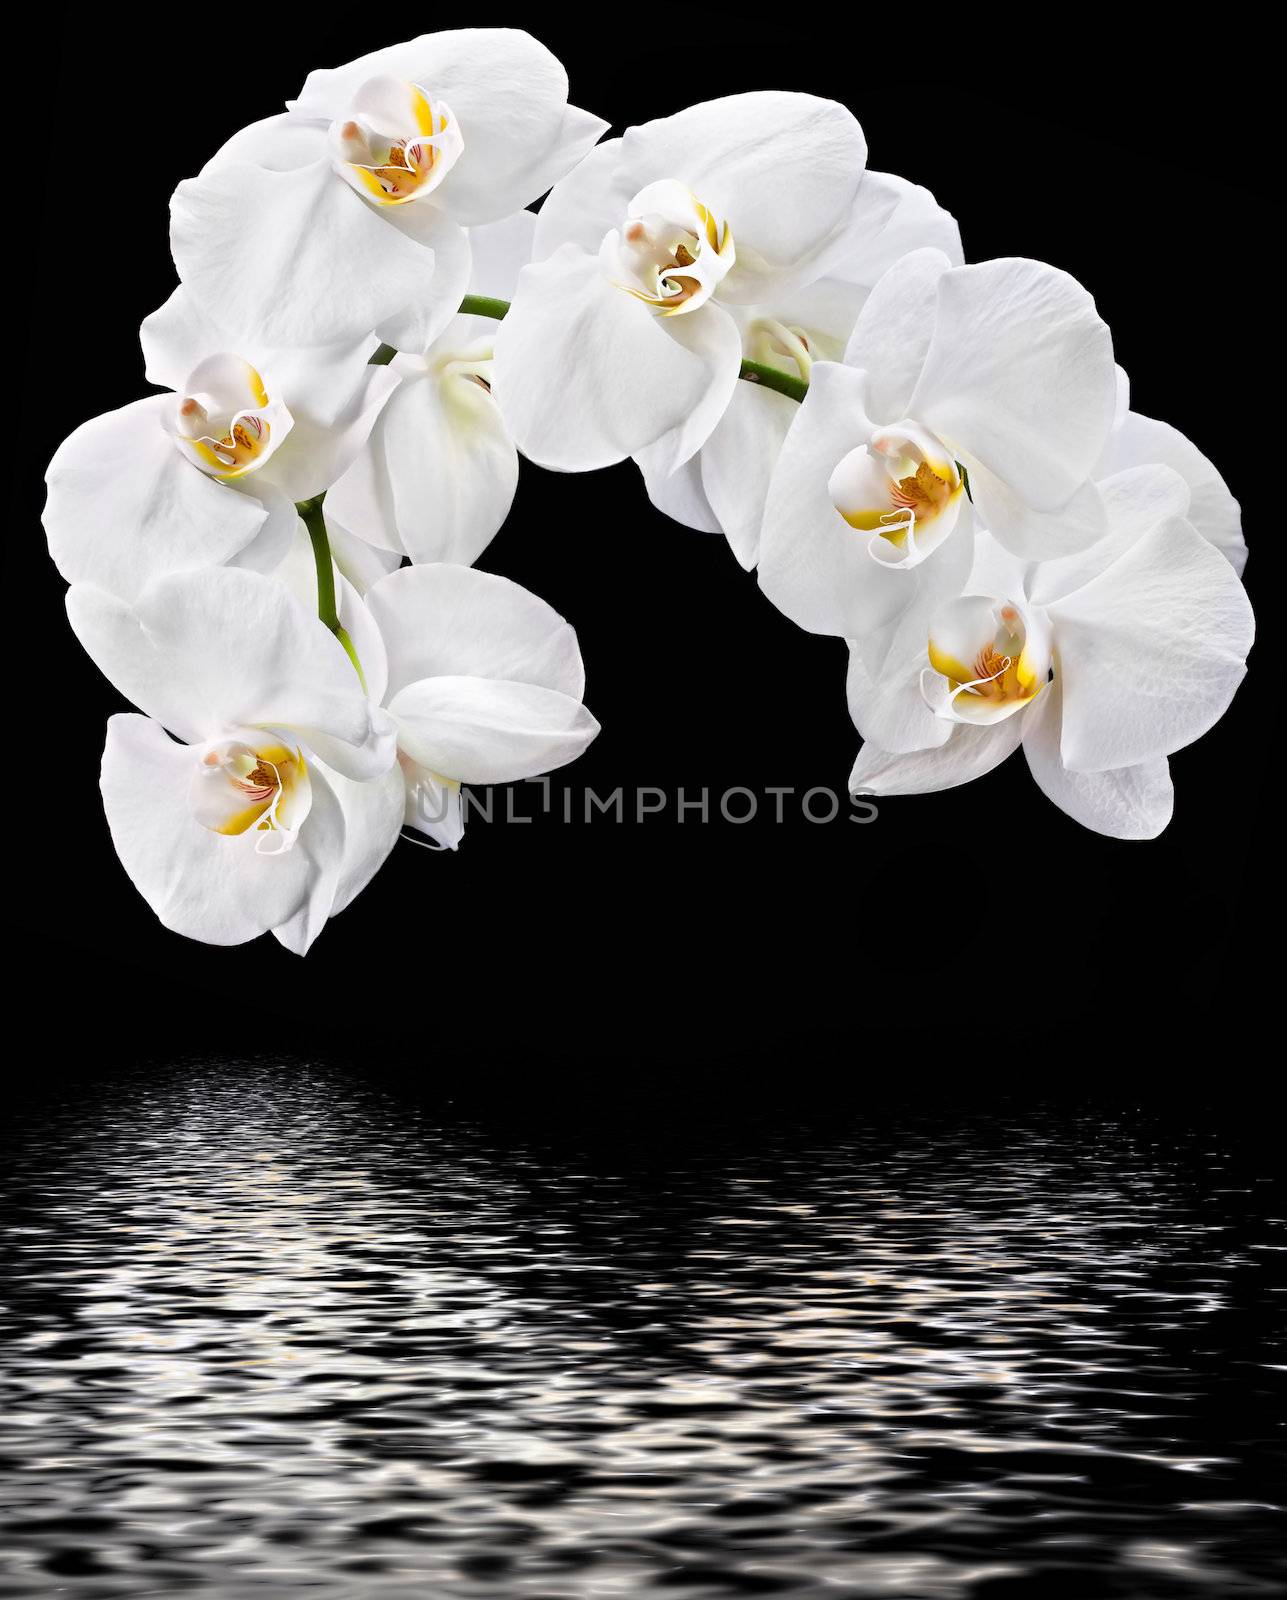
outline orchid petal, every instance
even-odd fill
[[[383,635],[387,650],[389,692],[395,694],[410,683],[440,675],[513,681],[540,686],[579,701],[584,691],[584,670],[574,630],[545,602],[508,579],[464,567],[442,564],[405,568],[372,586],[365,600]]]
[[[1034,260],[1002,259],[950,270],[938,279],[937,315],[925,362],[907,410],[955,448],[973,472],[976,464],[998,477],[1024,504],[1038,511],[1060,511],[1086,480],[1103,452],[1114,417],[1116,384],[1111,338],[1088,293],[1068,275]],[[1003,530],[990,523],[993,532],[1005,542]]]
[[[1094,772],[1138,764],[1173,752],[1192,742],[1214,724],[1227,708],[1245,672],[1245,659],[1255,632],[1249,600],[1226,557],[1182,519],[1172,518],[1137,540],[1106,570],[1047,607],[1057,642],[1057,674],[1063,678],[1062,760],[1071,771]]]
[[[306,416],[324,424],[332,422],[367,376],[367,364],[376,347],[376,338],[368,334],[352,342],[294,348],[242,347],[237,352],[257,370],[270,394],[284,401],[296,421]],[[238,341],[197,304],[190,292],[180,284],[165,303],[144,320],[140,332],[148,381],[182,394],[193,372],[212,355],[233,349]]]
[[[674,466],[694,451],[717,422],[721,397],[726,404],[741,361],[740,339],[730,318],[714,304],[682,317],[659,317],[604,277],[596,260],[570,245],[523,269],[512,307],[496,333],[493,391],[517,448],[539,464],[561,470],[582,471],[609,465],[666,437],[662,453]]]
[[[621,139],[608,139],[595,146],[584,159],[554,186],[537,215],[531,260],[541,261],[568,243],[597,258],[604,234],[619,226],[638,187],[631,187],[630,177],[620,175]]]
[[[1099,543],[1108,533],[1108,521],[1099,485],[1089,482],[1082,484],[1059,511],[1039,512],[1024,502],[1003,480],[978,463],[968,464],[972,497],[982,521],[999,541],[1025,561],[1055,561],[1071,557]]]
[[[846,693],[852,721],[864,740],[890,755],[934,748],[947,742],[953,732],[953,723],[932,713],[921,692],[920,679],[928,661],[924,629],[904,630],[900,625],[898,642],[891,648],[885,665],[879,676],[869,673],[860,649],[851,641]]]
[[[293,502],[308,500],[328,490],[345,472],[366,443],[380,413],[399,385],[399,375],[383,366],[368,367],[344,406],[329,425],[319,424],[306,414],[297,414],[287,444],[270,458],[258,475],[279,488]]]
[[[284,111],[246,126],[229,138],[206,164],[205,172],[220,166],[254,165],[274,171],[288,172],[313,165],[327,156],[327,135],[325,127]]]
[[[580,700],[537,685],[463,676],[435,676],[405,685],[392,696],[388,708],[397,722],[399,747],[417,764],[464,783],[502,783],[523,779],[558,768],[579,757],[600,729]]]
[[[231,491],[245,496],[260,504],[268,514],[252,541],[229,559],[226,565],[264,574],[273,573],[288,553],[294,540],[303,530],[295,502],[271,482],[258,481],[258,475],[249,485],[244,479],[229,486]]]
[[[366,697],[377,705],[383,703],[388,681],[388,659],[383,637],[375,620],[355,587],[345,575],[336,556],[337,531],[328,514],[328,539],[332,553],[332,572],[338,617],[349,636],[361,666]],[[308,533],[302,522],[297,521],[297,531],[288,552],[272,576],[287,587],[306,612],[314,612],[317,602],[317,582],[316,559]]]
[[[702,452],[694,456],[670,473],[666,473],[653,466],[650,449],[644,449],[636,457],[650,501],[663,514],[684,526],[700,532],[720,534],[723,530],[711,507],[703,486]]]
[[[912,397],[932,340],[936,320],[939,282],[953,263],[942,249],[921,247],[904,256],[877,281],[858,316],[845,351],[845,363],[868,372],[868,402],[874,415],[888,423],[908,415]]]
[[[343,182],[325,157],[310,166],[283,173],[243,162],[215,163],[177,188],[171,203],[171,248],[183,283],[208,316],[229,331],[238,345],[294,346],[354,342],[416,302],[434,273],[433,253],[395,227]]]
[[[323,768],[324,779],[341,811],[343,822],[343,848],[334,870],[319,881],[312,895],[293,919],[272,929],[277,940],[296,954],[304,954],[329,919],[339,914],[366,887],[395,846],[402,826],[405,802],[402,772],[396,765],[387,772],[366,782],[357,783],[334,771]]]
[[[536,214],[526,210],[519,210],[501,220],[471,228],[469,232],[472,265],[468,288],[470,293],[510,301],[514,297],[519,271],[533,259],[535,235],[538,221]]]
[[[1018,716],[987,726],[953,724],[950,739],[935,748],[897,754],[864,744],[849,775],[849,793],[880,796],[922,794],[960,786],[986,774],[1004,761],[1021,741],[1024,717]]]
[[[900,177],[868,168],[864,174],[842,244],[828,269],[836,277],[871,289],[889,269],[911,252],[929,248],[942,252],[953,267],[964,263],[959,227],[952,215],[941,207],[929,190]],[[890,415],[902,415],[905,407],[896,408]]]
[[[1130,411],[1114,430],[1099,469],[1106,474],[1150,463],[1160,463],[1175,469],[1190,487],[1188,518],[1198,532],[1224,553],[1240,577],[1245,566],[1247,553],[1241,525],[1240,507],[1215,467],[1192,442],[1170,424]]]
[[[329,541],[335,566],[359,596],[364,596],[372,585],[399,568],[402,559],[400,554],[376,547],[351,532],[334,517],[328,500],[326,515]]]
[[[432,257],[432,269],[424,271],[415,292],[399,310],[376,321],[377,338],[399,350],[417,353],[427,350],[454,318],[470,284],[473,271],[471,237],[463,227],[431,206],[404,206],[387,208],[390,225],[423,247],[426,258]]]
[[[734,319],[721,307],[712,303],[694,313],[677,317],[656,319],[670,340],[691,356],[687,371],[700,370],[705,380],[686,414],[646,447],[655,468],[667,474],[691,458],[704,444],[727,411],[738,389],[742,355],[741,334]]]
[[[169,396],[154,396],[82,424],[58,449],[47,472],[48,497],[43,517],[51,554],[63,577],[72,583],[92,583],[130,600],[155,577],[227,562],[252,543],[269,517],[269,509],[256,498],[212,479],[183,457],[162,426]]]
[[[133,606],[89,585],[76,585],[68,592],[67,607],[73,630],[98,667],[121,693],[187,743],[202,743],[231,726],[289,729],[328,761],[358,778],[384,770],[393,759],[392,740],[385,732],[386,719],[368,704],[347,655],[328,629],[305,609],[283,584],[253,573],[225,568],[168,576],[149,585]]]
[[[760,530],[772,475],[785,440],[799,408],[795,400],[749,383],[739,383],[717,427],[703,445],[700,457],[702,482],[706,497],[741,565],[748,571],[755,567],[759,554]]]
[[[1104,511],[1106,532],[1096,543],[1071,555],[1038,563],[1028,583],[1029,598],[1044,606],[1082,586],[1113,564],[1136,540],[1165,520],[1188,515],[1191,490],[1179,473],[1167,466],[1155,464],[1123,469],[1095,485]],[[1010,559],[1017,568],[1023,566],[1015,556]]]
[[[1137,764],[1095,773],[1073,772],[1064,765],[1060,752],[1062,708],[1062,683],[1057,678],[1024,715],[1023,724],[1023,748],[1032,777],[1044,794],[1075,821],[1096,832],[1120,839],[1150,839],[1158,836],[1171,820],[1174,796],[1167,757],[1155,757]]]
[[[421,365],[417,372],[404,378],[353,466],[329,493],[327,506],[343,526],[371,538],[373,543],[405,551],[414,561],[473,563],[491,541],[509,513],[518,480],[518,460],[493,397],[468,371]]]

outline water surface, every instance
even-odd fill
[[[706,1111],[682,1135],[607,1115],[578,1133],[456,1115],[332,1066],[257,1061],[153,1067],[31,1102],[10,1134],[3,1351],[6,1522],[0,1595],[462,1597],[735,1596],[1058,1597],[1273,1594],[1283,1588],[1287,1247],[1283,1192],[1266,1165],[1227,1150],[1219,1136],[1113,1111],[882,1112],[723,1125]]]

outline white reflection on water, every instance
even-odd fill
[[[1108,1114],[915,1115],[701,1131],[679,1143],[606,1121],[582,1140],[442,1117],[336,1070],[258,1061],[137,1073],[87,1103],[41,1108],[17,1138],[6,1342],[9,1564],[0,1595],[270,1594],[585,1597],[598,1595],[1057,1596],[1275,1592],[1282,1579],[1280,1504],[1283,1347],[1269,1315],[1283,1292],[1283,1220],[1259,1216],[1267,1188],[1200,1138],[1183,1148]]]

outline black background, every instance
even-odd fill
[[[10,693],[10,914],[19,951],[16,1017],[39,1041],[29,1072],[77,1057],[227,1047],[341,1050],[363,1061],[499,1096],[556,1081],[550,1058],[587,1071],[596,1093],[646,1094],[675,1071],[690,1089],[771,1064],[788,1084],[822,1066],[871,1089],[1005,1077],[1044,1088],[1097,1075],[1133,1086],[1160,1070],[1181,1093],[1179,1043],[1201,1049],[1209,1083],[1251,1082],[1256,1012],[1275,982],[1270,887],[1277,830],[1267,781],[1279,680],[1264,642],[1230,715],[1173,763],[1177,815],[1160,841],[1122,844],[1084,831],[1043,799],[1019,757],[968,789],[884,803],[873,825],[804,823],[678,824],[673,808],[641,825],[473,822],[456,856],[399,846],[376,880],[301,962],[268,937],[231,951],[192,944],[162,929],[115,861],[95,788],[105,717],[123,707],[70,635],[39,527],[43,464],[74,425],[145,394],[136,327],[174,286],[167,246],[167,196],[240,125],[277,110],[313,66],[336,65],[410,31],[387,12],[327,23],[297,12],[237,21],[173,8],[92,14],[48,39],[24,139],[23,228],[15,298],[30,345],[5,603]],[[1275,373],[1282,366],[1278,181],[1268,179],[1256,47],[1225,59],[1208,40],[1134,46],[1097,28],[1054,47],[970,16],[850,30],[811,7],[785,15],[608,7],[510,8],[427,21],[528,26],[568,65],[574,101],[624,127],[727,92],[790,87],[844,100],[864,124],[872,165],[924,183],[960,221],[967,259],[1028,254],[1067,268],[1097,296],[1139,410],[1174,423],[1212,457],[1243,504],[1253,605],[1272,631],[1284,467]],[[843,787],[858,743],[845,710],[843,643],[805,635],[772,608],[720,539],[683,529],[654,512],[631,464],[565,478],[525,466],[511,519],[478,564],[528,585],[577,626],[602,734],[583,761],[554,777],[554,790],[596,788]]]

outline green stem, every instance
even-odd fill
[[[297,504],[296,509],[308,531],[314,555],[317,580],[317,605],[319,618],[343,646],[355,669],[364,692],[367,687],[364,673],[353,642],[339,620],[336,598],[332,558],[323,510],[324,493]]]
[[[775,391],[801,403],[808,391],[808,381],[762,363],[743,359],[738,376],[742,379]],[[488,317],[499,320],[504,318],[510,307],[510,301],[493,297],[466,295],[459,306],[459,313]],[[387,365],[397,352],[394,347],[382,343],[370,360],[370,364]]]
[[[500,298],[475,295],[465,295],[458,310],[460,314],[481,316],[499,320],[503,319],[510,308],[510,302]]]
[[[741,364],[739,375],[741,379],[754,383],[782,394],[798,402],[802,402],[808,391],[808,380],[789,374],[769,365],[744,359]]]

